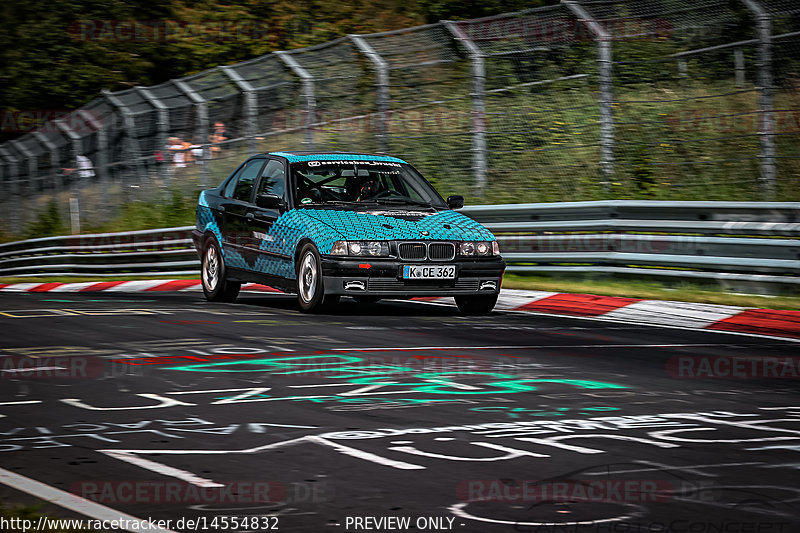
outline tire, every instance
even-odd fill
[[[236,299],[240,290],[241,284],[227,280],[224,262],[217,239],[213,237],[209,237],[205,242],[203,249],[201,272],[203,291],[207,300],[214,302],[234,302]]]
[[[372,304],[376,303],[381,300],[381,298],[377,296],[355,296],[353,297],[355,301],[361,304]]]
[[[328,306],[335,305],[339,300],[339,296],[331,295],[327,297],[324,293],[324,284],[319,253],[313,244],[307,243],[301,249],[296,266],[297,277],[296,282],[296,288],[298,304],[302,312],[309,313],[317,312]]]
[[[457,306],[460,312],[465,315],[487,315],[492,311],[496,304],[498,298],[498,294],[493,294],[489,295],[467,296],[456,296],[455,299]]]

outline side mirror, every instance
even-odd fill
[[[269,209],[280,209],[284,207],[284,201],[282,197],[274,194],[259,194],[256,198],[256,205],[259,207]]]
[[[463,196],[459,195],[451,195],[453,196],[448,196],[447,201],[447,206],[452,209],[458,209],[464,207],[464,200]]]

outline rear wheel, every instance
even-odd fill
[[[463,296],[456,296],[455,299],[457,306],[460,312],[465,315],[485,315],[490,313],[495,306],[498,298],[498,294],[493,294],[489,295]]]
[[[339,296],[325,296],[320,256],[316,248],[313,244],[308,243],[302,247],[296,267],[297,273],[297,299],[301,311],[309,313],[319,311],[324,307],[338,303]]]
[[[209,237],[205,243],[201,269],[203,290],[207,300],[218,302],[235,302],[242,284],[228,281],[226,277],[226,271],[219,245],[214,237]]]

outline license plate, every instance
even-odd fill
[[[433,266],[425,265],[403,265],[403,279],[454,279],[456,276],[456,269],[455,265],[437,265]]]

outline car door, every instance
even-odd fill
[[[261,171],[252,204],[248,209],[246,214],[249,232],[252,239],[252,245],[248,251],[249,256],[259,272],[272,275],[281,275],[285,269],[285,263],[291,260],[290,256],[284,253],[283,244],[284,235],[274,227],[277,220],[282,213],[287,201],[286,194],[286,171],[284,161],[276,158],[269,158]],[[281,201],[283,205],[261,206],[257,205],[259,195],[272,195],[273,202],[277,196]]]
[[[253,189],[262,168],[265,162],[265,158],[255,158],[246,162],[235,177],[227,185],[223,193],[223,198],[220,204],[223,211],[224,226],[221,230],[223,241],[223,247],[226,257],[226,263],[229,267],[251,269],[253,263],[247,263],[247,251],[251,241],[247,216],[248,210],[252,205]]]

